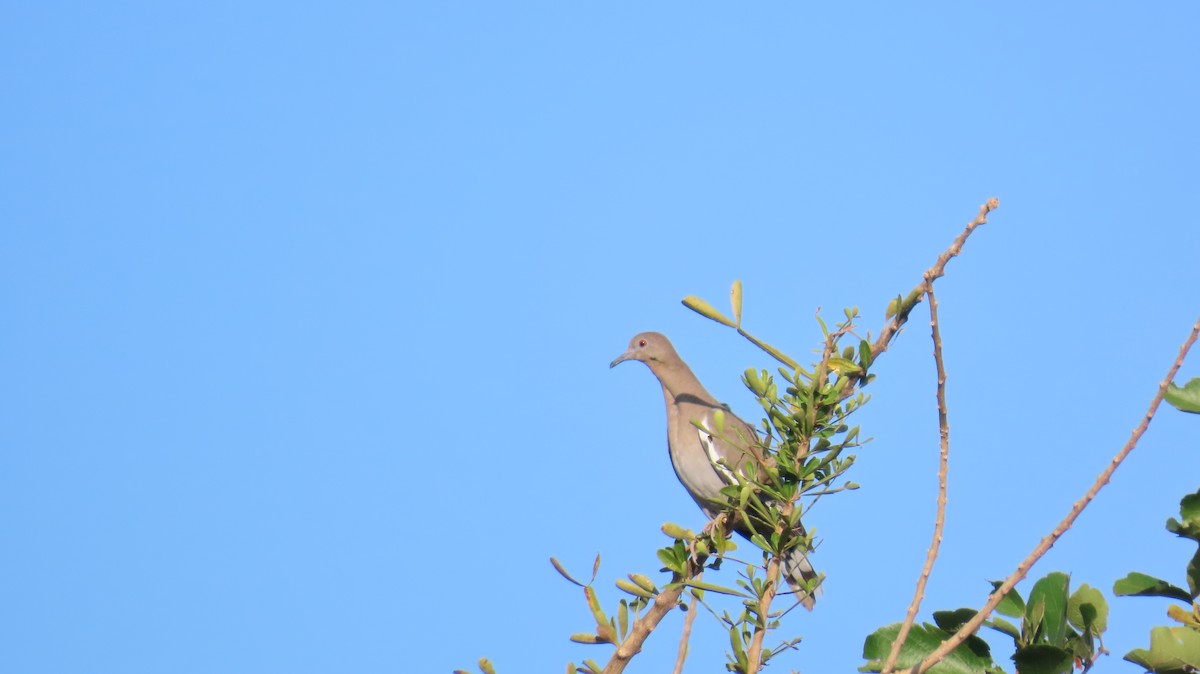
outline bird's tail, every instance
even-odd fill
[[[815,597],[804,589],[803,581],[808,581],[818,576],[803,550],[799,548],[793,548],[783,560],[783,571],[789,585],[794,592],[796,599],[811,611],[815,604]],[[818,586],[814,591],[815,594],[821,594]]]

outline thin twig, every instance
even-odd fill
[[[673,670],[673,674],[682,674],[684,665],[688,652],[689,643],[692,627],[698,611],[699,598],[693,595],[693,600],[689,609],[688,614],[685,620],[675,665]],[[696,580],[700,579],[699,575]]]
[[[899,674],[920,674],[930,669],[970,636],[975,633],[1009,591],[1024,578],[1030,569],[1072,525],[1077,518],[1102,488],[1106,485],[1117,468],[1134,448],[1148,427],[1168,387],[1172,383],[1188,352],[1200,334],[1200,320],[1198,320],[1182,346],[1166,377],[1162,380],[1148,410],[1137,427],[1133,431],[1129,440],[1115,456],[1081,499],[1075,503],[1067,515],[1049,535],[1042,539],[1029,556],[1021,562],[1013,573],[991,595],[983,607],[953,635],[945,641],[927,657],[910,669],[904,670]]]
[[[938,492],[934,533],[921,574],[918,579],[914,596],[898,634],[891,647],[890,652],[881,674],[888,674],[892,671],[917,615],[924,593],[927,582],[938,554],[943,533],[946,509],[949,444],[948,411],[945,393],[946,374],[944,364],[936,300],[932,287],[932,279],[926,278],[928,285],[926,292],[928,298],[931,318],[931,329],[937,375],[936,395],[939,421],[940,443],[940,457],[938,475]]]
[[[981,206],[977,215],[956,238],[948,249],[939,256],[933,266],[926,271],[922,281],[901,303],[892,319],[879,335],[872,347],[872,355],[877,356],[888,348],[891,340],[907,320],[909,313],[921,300],[927,289],[931,287],[934,280],[943,276],[945,268],[950,259],[959,255],[966,240],[975,229],[986,223],[988,214],[999,207],[999,198],[993,197]]]

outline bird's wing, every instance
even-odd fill
[[[730,412],[724,412],[724,434],[720,433],[712,411],[710,411],[698,422],[696,430],[701,444],[710,462],[726,484],[736,483],[730,468],[739,469],[749,460],[753,460],[754,454],[753,446],[759,439],[753,428]]]

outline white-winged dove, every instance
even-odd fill
[[[645,332],[632,337],[627,350],[610,364],[610,368],[624,361],[635,360],[645,363],[658,379],[662,387],[667,410],[669,455],[678,479],[707,516],[712,518],[719,514],[725,500],[719,491],[733,482],[733,477],[725,467],[717,464],[722,458],[728,466],[740,467],[753,459],[759,437],[754,428],[731,412],[708,392],[664,335],[656,332]],[[800,588],[797,581],[815,577],[815,571],[801,550],[795,549],[784,561],[784,573],[798,600],[811,610],[815,599]],[[724,414],[724,434],[718,433],[713,413],[719,410]],[[746,522],[738,522],[735,531],[747,538],[752,534]]]

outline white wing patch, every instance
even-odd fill
[[[737,482],[732,473],[724,464],[720,463],[721,457],[716,450],[716,440],[713,434],[708,430],[706,425],[701,423],[702,428],[697,428],[700,443],[704,449],[709,460],[712,465],[718,472],[727,484],[735,484]]]

